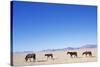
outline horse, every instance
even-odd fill
[[[77,57],[77,52],[67,52],[67,56],[69,53],[72,59],[74,57],[72,56]]]
[[[47,55],[47,60],[50,56],[52,60],[53,58],[53,54],[45,54],[46,57]]]
[[[86,55],[87,57],[87,55],[92,56],[92,52],[90,51],[86,51],[82,53],[82,55]]]
[[[31,63],[31,59],[32,57],[34,62],[36,59],[36,54],[34,53],[30,54],[27,54],[25,58],[26,62],[27,62],[29,58],[30,61]]]

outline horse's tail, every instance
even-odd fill
[[[36,55],[34,55],[34,60],[36,60]]]
[[[36,59],[36,54],[33,54],[32,57],[35,61]]]
[[[77,53],[76,52],[76,57],[78,57]]]
[[[92,52],[90,52],[90,56],[92,56]]]

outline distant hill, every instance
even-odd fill
[[[97,45],[96,45],[89,44],[85,45],[79,48],[97,48]]]
[[[89,44],[79,47],[76,48],[70,47],[58,49],[52,49],[42,50],[45,51],[52,51],[65,50],[71,50],[83,48],[97,48],[97,45]]]
[[[41,50],[44,51],[54,51],[67,50],[71,50],[84,48],[97,48],[97,45],[93,44],[87,44],[85,45],[80,47],[74,48],[73,47],[69,47],[58,49],[51,49]],[[35,53],[32,51],[24,51],[22,52],[14,52],[17,53]]]
[[[65,49],[69,50],[67,49],[72,50],[77,48],[68,47]]]

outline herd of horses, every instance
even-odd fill
[[[36,54],[34,53],[30,54],[27,54],[25,57],[26,63],[29,59],[30,61],[30,63],[32,58],[35,63],[36,59]],[[77,52],[67,52],[67,55],[70,55],[71,58],[77,58],[78,56]],[[86,51],[81,54],[83,55],[92,57],[92,52],[90,51]],[[44,56],[48,57],[46,58],[48,59],[49,58],[53,59],[53,54],[49,53],[51,54],[45,54]]]

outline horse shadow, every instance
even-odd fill
[[[37,62],[46,62],[48,60],[37,60]]]
[[[38,60],[35,62],[47,62],[49,60],[47,59],[45,60]],[[56,58],[52,58],[53,62],[55,59]]]

